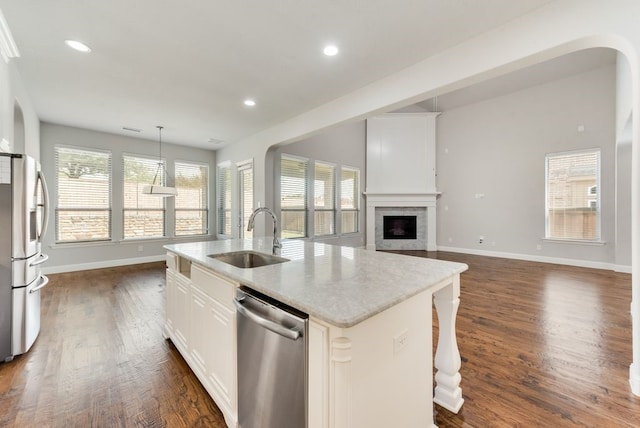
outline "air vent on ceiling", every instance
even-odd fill
[[[130,127],[122,127],[122,129],[127,131],[139,133],[141,132],[141,129],[134,128]]]

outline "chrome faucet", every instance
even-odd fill
[[[269,208],[265,207],[260,207],[253,211],[253,212],[249,218],[247,227],[247,231],[251,231],[254,227],[255,219],[256,215],[262,212],[268,213],[272,218],[274,226],[273,234],[274,238],[273,239],[273,243],[272,254],[276,256],[276,249],[281,248],[281,245],[279,241],[277,236],[278,228],[278,223],[277,219],[275,215]]]

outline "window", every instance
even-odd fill
[[[156,195],[147,195],[142,193],[143,187],[152,183],[157,172],[162,176],[155,181],[165,185],[164,168],[158,168],[159,159],[126,154],[123,157],[123,235],[124,239],[145,238],[155,238],[165,236],[165,199]],[[166,161],[162,160],[163,166]]]
[[[286,155],[282,155],[281,160],[280,185],[280,195],[282,238],[307,237],[307,217],[308,213],[307,196],[307,174],[308,160]]]
[[[176,162],[175,164],[175,171],[177,194],[175,198],[175,236],[203,235],[208,233],[208,165],[190,162]]]
[[[75,242],[111,240],[111,182],[112,178],[111,165],[111,152],[103,151],[57,146],[54,149],[57,187],[55,219],[56,229],[56,241],[61,243],[66,242]]]
[[[334,165],[319,162],[315,162],[314,175],[314,236],[331,235],[335,233],[335,179],[336,169]]]
[[[341,233],[345,234],[352,233],[356,233],[360,230],[358,221],[359,217],[359,170],[355,168],[342,167],[341,171],[340,196],[341,220]]]
[[[230,236],[232,235],[231,224],[231,178],[230,163],[226,162],[217,166],[216,178],[217,188],[217,219],[218,225],[217,230],[217,234]]]
[[[600,240],[600,150],[595,150],[577,152],[546,155],[546,237],[553,239],[586,240]]]
[[[240,205],[239,209],[240,215],[240,228],[239,238],[249,238],[253,237],[253,231],[246,231],[248,220],[252,213],[254,208],[253,195],[253,161],[238,164],[239,201]]]

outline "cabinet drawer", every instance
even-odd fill
[[[236,283],[230,281],[200,267],[194,264],[192,265],[191,274],[192,284],[197,287],[203,292],[229,309],[233,311],[233,300],[235,295]]]

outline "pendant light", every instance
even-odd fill
[[[164,176],[169,177],[163,162],[162,161],[162,132],[163,126],[156,126],[159,131],[159,158],[158,165],[152,184],[143,187],[142,193],[152,195],[163,197],[172,197],[177,195],[176,187],[164,186],[162,182],[162,172],[164,172]],[[160,182],[156,184],[159,178]]]

